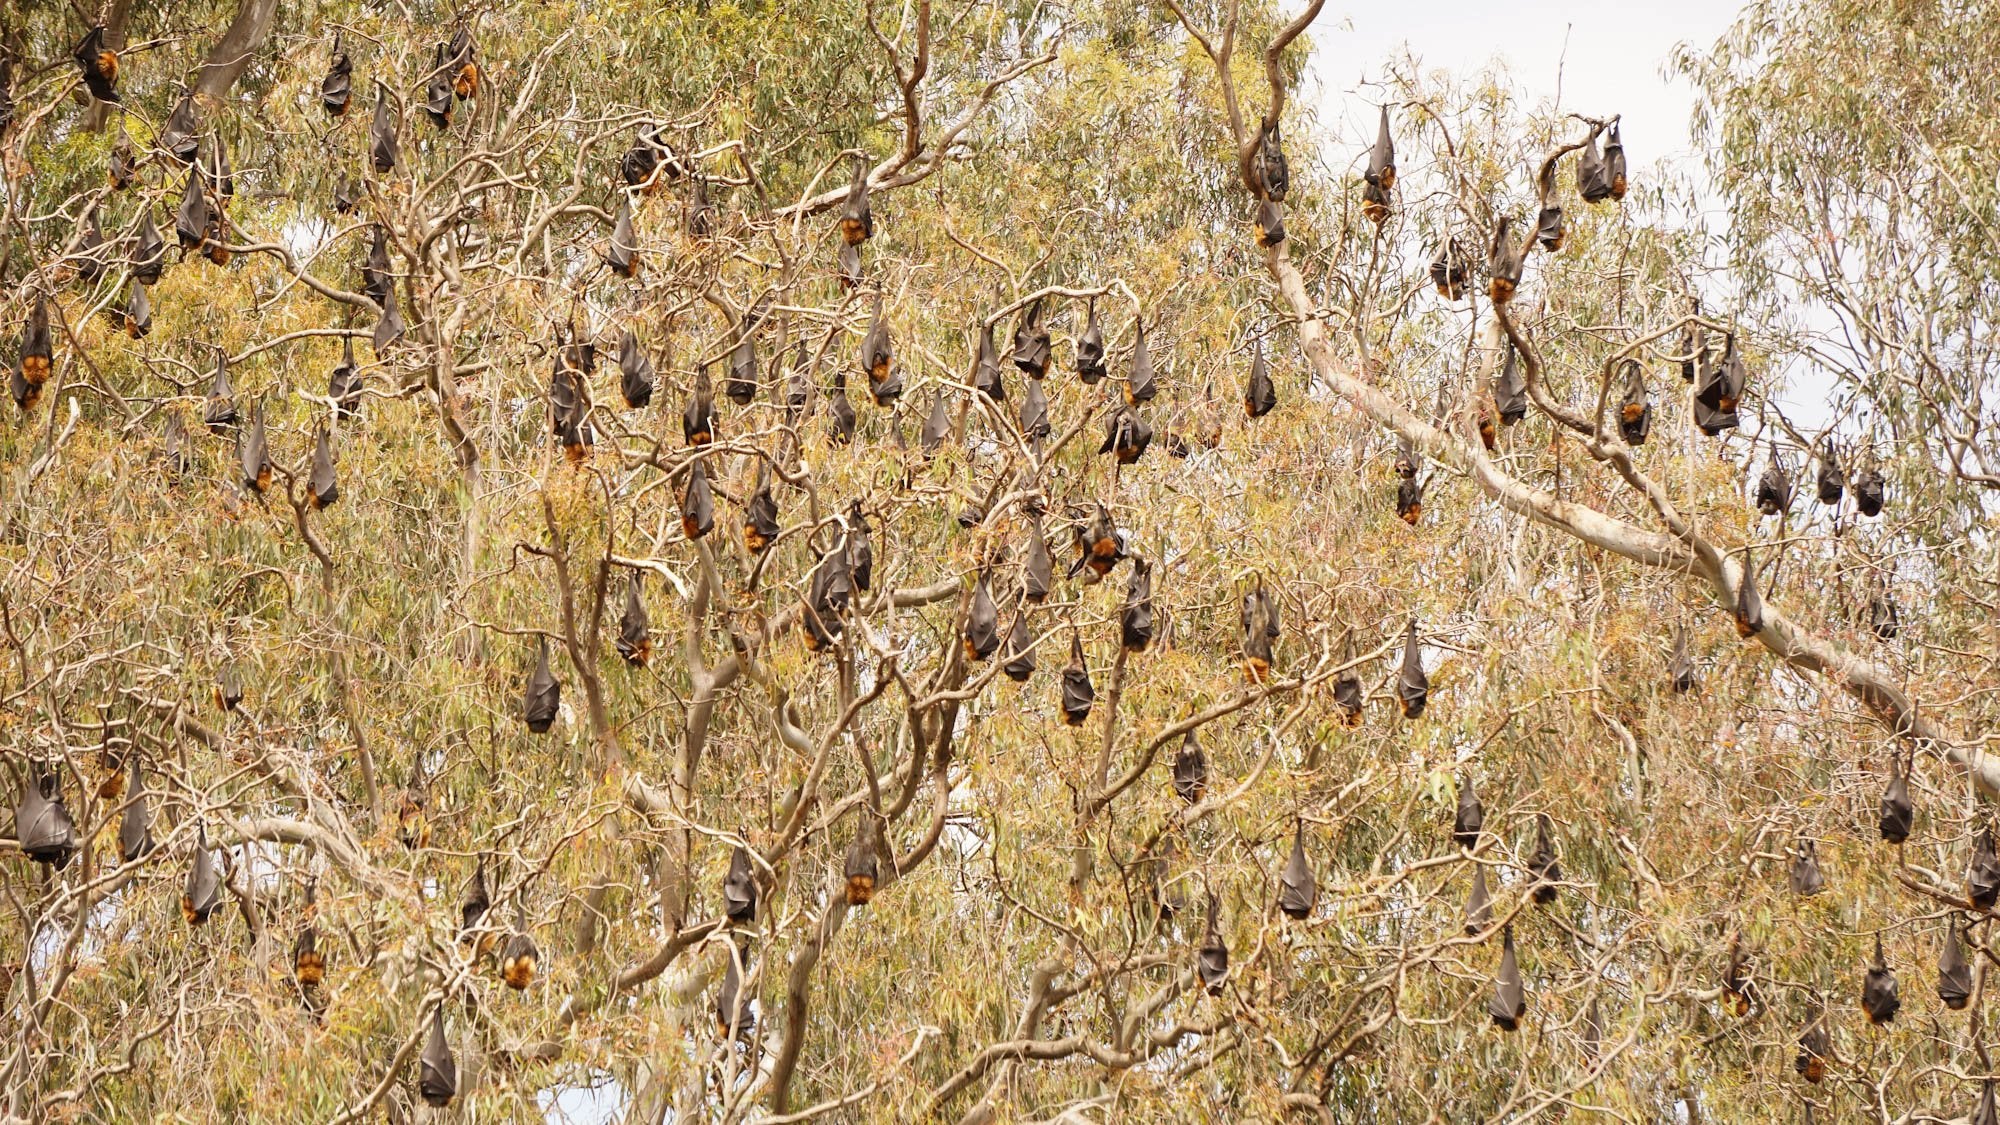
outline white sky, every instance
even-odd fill
[[[1368,112],[1354,113],[1358,83],[1379,78],[1383,61],[1406,45],[1426,68],[1472,73],[1499,57],[1516,82],[1538,98],[1554,98],[1560,85],[1562,105],[1584,112],[1621,114],[1628,157],[1636,169],[1658,159],[1688,156],[1688,122],[1694,99],[1691,87],[1662,75],[1675,44],[1685,41],[1704,49],[1729,27],[1740,7],[1734,0],[1616,3],[1576,0],[1380,0],[1371,7],[1335,0],[1322,13],[1311,32],[1316,48],[1310,65],[1322,91],[1322,118],[1364,118],[1372,136],[1375,98],[1362,93]]]

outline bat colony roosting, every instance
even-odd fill
[[[961,677],[991,666],[1017,684],[1049,679],[1037,657],[1039,611],[1061,586],[1121,580],[1114,684],[1172,633],[1154,586],[1174,579],[1143,533],[1118,525],[1110,493],[1047,527],[1039,475],[1065,433],[1098,419],[1106,476],[1142,471],[1157,431],[1173,457],[1215,445],[1215,430],[1169,423],[1144,308],[1125,318],[1098,308],[1115,290],[1047,290],[980,319],[961,377],[907,397],[918,352],[898,336],[898,301],[864,252],[879,231],[869,157],[853,154],[846,191],[820,208],[835,214],[825,268],[866,305],[865,332],[822,392],[805,342],[776,348],[787,382],[758,354],[792,303],[776,293],[737,316],[721,351],[687,363],[686,397],[668,404],[673,361],[655,362],[649,327],[633,317],[616,331],[615,399],[600,389],[598,344],[568,321],[548,335],[546,442],[580,476],[600,455],[618,412],[678,411],[684,453],[651,462],[669,472],[681,532],[693,552],[734,535],[753,562],[753,582],[794,583],[801,595],[784,624],[808,653],[850,661],[872,650],[861,607],[882,600],[869,506],[859,497],[815,497],[804,525],[779,502],[797,493],[796,429],[790,450],[741,448],[752,404],[770,397],[795,429],[815,407],[836,446],[869,440],[866,411],[893,418],[899,448],[903,410],[920,419],[911,463],[918,472],[958,439],[968,409],[1011,422],[1025,468],[957,513],[966,529],[1011,517],[1015,547],[979,557],[966,583],[952,582]],[[147,145],[122,136],[68,255],[30,272],[9,380],[15,405],[31,413],[77,343],[78,287],[113,286],[106,316],[136,344],[159,312],[150,293],[168,269],[226,269],[239,250],[231,157],[187,90]],[[373,325],[341,329],[341,359],[326,381],[301,472],[285,465],[263,396],[239,395],[222,345],[205,354],[201,426],[230,450],[233,503],[266,504],[299,486],[299,530],[344,498],[338,449],[366,441],[373,370],[415,347],[391,229],[369,222],[354,308],[373,308]],[[1585,206],[1619,203],[1630,187],[1618,119],[1594,120],[1539,169],[1537,214],[1444,238],[1428,264],[1429,283],[1445,303],[1483,296],[1500,310],[1516,300],[1530,255],[1564,252],[1567,220],[1557,172],[1573,152],[1575,192]],[[1553,821],[1490,824],[1471,773],[1462,774],[1448,834],[1468,868],[1462,932],[1492,947],[1489,1021],[1511,1033],[1536,1018],[1510,906],[1497,897],[1487,871],[1499,836],[1533,838],[1514,896],[1542,908],[1566,887]],[[690,238],[713,238],[722,223],[700,164],[666,125],[649,124],[602,169],[594,266],[623,281],[655,268],[639,226],[673,203]],[[366,149],[351,155],[326,210],[365,215],[404,167],[411,137],[393,84],[420,81],[422,118],[437,132],[460,128],[463,105],[495,92],[470,23],[458,23],[419,76],[360,73]],[[719,891],[723,914],[706,932],[727,947],[711,1010],[715,1034],[732,1043],[761,1034],[759,932],[778,880],[769,856],[737,842]],[[530,989],[549,965],[531,932],[525,877],[507,881],[514,910],[496,920],[497,843],[480,843],[457,917],[465,954],[515,991]],[[1814,471],[1810,500],[1877,519],[1887,503],[1885,478],[1871,458],[1825,440],[1797,461],[1771,437],[1752,493],[1757,512],[1782,519],[1801,502],[1794,475]],[[1739,332],[1693,316],[1678,335],[1678,368],[1695,428],[1711,438],[1738,427],[1751,376]],[[25,858],[65,878],[84,838],[65,800],[65,764],[52,758],[21,769],[13,833]],[[1242,678],[1249,691],[1293,690],[1283,660],[1285,590],[1261,572],[1232,597]],[[207,926],[236,884],[241,853],[209,842],[239,829],[198,815],[172,860],[186,869],[181,911],[187,926]],[[141,750],[106,760],[119,856],[128,864],[168,862]],[[568,709],[601,705],[568,696],[551,655],[573,654],[574,637],[522,628],[526,673],[511,711],[532,735],[549,735]],[[464,1092],[454,1050],[456,981],[436,992],[412,1029],[416,1093],[430,1106],[448,1106]],[[1290,177],[1279,121],[1258,122],[1242,163],[1259,247],[1280,255]],[[1477,437],[1491,451],[1541,392],[1533,362],[1508,329],[1478,407]],[[880,835],[878,793],[840,853],[839,886],[848,908],[866,907],[891,891],[899,860]],[[635,677],[676,653],[656,645],[644,565],[631,564],[607,595],[619,608],[612,647]],[[1407,613],[1395,632],[1372,640],[1393,658],[1390,692],[1404,721],[1424,721],[1434,705],[1422,624]],[[1605,373],[1618,442],[1637,448],[1659,432],[1656,402],[1668,395],[1629,357]],[[1270,906],[1297,925],[1311,925],[1322,900],[1311,824],[1296,818]],[[292,944],[292,981],[309,1011],[325,1012],[333,946],[315,918],[316,885],[307,882]],[[1208,890],[1199,935],[1180,950],[1180,962],[1210,995],[1223,995],[1233,967],[1220,898]],[[1399,207],[1393,118],[1384,105],[1360,182],[1360,214],[1379,227]],[[1405,432],[1397,436],[1394,494],[1376,501],[1417,527],[1443,466]],[[1084,638],[1100,626],[1071,617],[1064,625],[1070,654],[1054,679],[1063,723],[1085,725],[1099,698]],[[1325,677],[1342,721],[1358,725],[1379,697],[1364,680],[1371,637],[1344,627],[1337,664]],[[1178,800],[1199,807],[1222,789],[1192,724],[1178,737],[1167,773]],[[1877,936],[1873,960],[1855,968],[1854,997],[1872,1025],[1890,1025],[1900,1008],[1897,978]],[[75,46],[76,78],[97,102],[119,103],[120,59],[96,25]],[[325,115],[343,120],[357,109],[355,45],[336,34],[318,91]],[[396,835],[411,850],[430,846],[433,784],[420,761],[397,800]],[[1253,423],[1282,407],[1261,332],[1248,338],[1240,403]],[[1950,1009],[1966,1007],[1974,989],[1957,922],[1945,923],[1935,990]],[[1971,908],[1986,912],[2000,896],[2000,859],[1990,829],[1981,832],[1963,880]],[[195,441],[177,403],[160,410],[158,466],[170,479],[187,475]],[[1768,624],[1751,550],[1743,547],[1731,614],[1742,637],[1756,638]],[[1901,759],[1880,798],[1880,838],[1898,846],[1909,837],[1914,813]],[[1750,949],[1733,942],[1720,986],[1742,1013],[1764,1005]],[[1797,1074],[1817,1084],[1828,1070],[1830,1011],[1823,1009],[1798,1035]],[[1107,387],[1082,419],[1052,405],[1043,383],[1064,377],[1063,359],[1084,388]],[[1811,839],[1788,852],[1790,889],[1814,897],[1830,887]],[[1675,693],[1699,693],[1698,667],[1683,624],[1661,675]],[[1165,837],[1150,854],[1158,915],[1192,917],[1188,902],[1156,883],[1176,844]],[[114,202],[121,193],[178,189],[169,248],[148,202]],[[1870,629],[1894,637],[1900,612],[1884,588],[1870,600]],[[246,684],[231,665],[212,688],[224,714],[243,706]],[[1049,328],[1061,316],[1084,322],[1065,358]],[[790,574],[779,544],[802,542],[810,562]],[[1058,577],[1053,549],[1066,527],[1073,556]],[[845,389],[850,361],[866,383],[858,408]],[[755,465],[749,489],[733,484],[732,457]],[[1594,1000],[1587,1019],[1593,1044],[1607,1034]],[[1974,1120],[1995,1120],[1990,1080]],[[376,364],[357,362],[354,336],[368,338]],[[1485,241],[1484,279],[1465,247]],[[3,68],[0,105],[13,106]]]

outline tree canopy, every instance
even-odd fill
[[[2000,877],[1987,801],[2000,791],[2000,561],[1991,351],[1995,116],[1979,68],[1999,48],[1981,8],[1756,0],[1721,41],[1675,60],[1700,88],[1701,169],[1664,168],[1610,107],[1532,102],[1497,72],[1457,75],[1390,58],[1363,88],[1365,135],[1319,118],[1304,74],[1322,4],[644,3],[104,3],[0,14],[0,306],[12,403],[0,428],[0,762],[14,815],[0,844],[1,1120],[551,1120],[583,1103],[626,1121],[1558,1120],[1994,1120],[1982,1011]],[[1725,202],[1726,231],[1689,225],[1690,197]]]

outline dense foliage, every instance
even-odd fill
[[[528,1119],[586,1104],[620,1120],[1513,1120],[1541,1117],[1918,1120],[1971,1113],[1987,1064],[1981,1011],[2000,866],[1985,830],[2000,649],[1990,386],[1992,119],[1970,61],[1994,49],[1982,12],[1759,3],[1711,53],[1691,53],[1728,242],[1673,221],[1686,188],[1616,142],[1616,108],[1524,105],[1500,78],[1385,69],[1380,136],[1325,129],[1297,98],[1313,17],[1267,6],[548,2],[477,7],[109,2],[98,39],[76,5],[6,13],[0,302],[14,400],[0,439],[0,775],[19,808],[0,849],[1,1118],[28,1120]],[[1905,776],[1915,827],[1892,845],[1884,795]],[[1824,433],[1786,414],[1824,399]],[[151,227],[167,266],[142,284]]]

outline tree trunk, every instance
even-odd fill
[[[236,15],[220,39],[211,50],[199,71],[194,92],[217,102],[224,98],[248,67],[268,35],[277,6],[277,0],[242,0]]]

